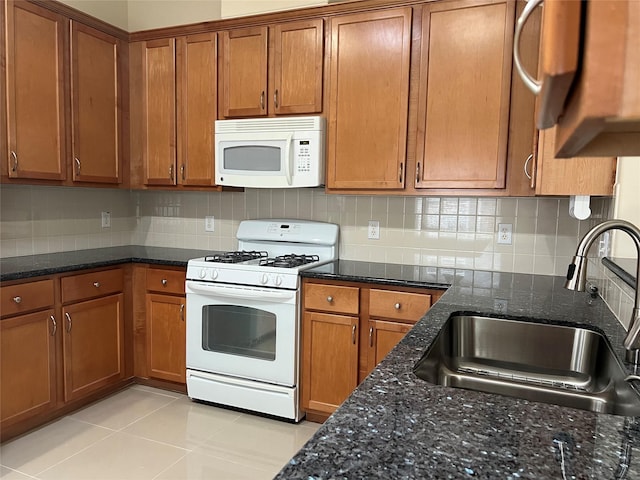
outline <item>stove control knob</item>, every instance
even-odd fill
[[[274,280],[274,282],[276,286],[280,286],[281,285],[283,280],[281,275],[277,275]]]
[[[199,277],[202,279],[204,279],[206,275],[206,270],[207,269],[203,268],[199,271]]]
[[[212,280],[216,280],[218,277],[219,273],[217,269],[213,269],[210,274],[210,276]]]
[[[263,273],[260,279],[261,283],[263,284],[267,284],[269,280],[269,278],[267,274],[265,273]]]

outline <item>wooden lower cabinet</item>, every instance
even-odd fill
[[[147,350],[149,373],[149,377],[181,383],[186,383],[186,336],[185,305],[186,301],[184,296],[177,296],[153,294],[146,294],[146,308],[148,324],[148,346]]]
[[[303,279],[303,299],[301,395],[301,407],[307,414],[307,418],[317,421],[324,421],[350,394],[356,387],[395,346],[441,295],[444,291],[416,288],[388,287],[350,282]]]
[[[65,401],[75,400],[124,377],[124,363],[123,330],[124,326],[123,293],[91,300],[63,307],[64,334],[63,339],[64,363],[64,381]]]
[[[330,414],[337,408],[358,384],[358,317],[314,312],[305,312],[304,316],[303,365],[303,405],[307,409]]]
[[[53,308],[38,312],[1,320],[0,325],[0,431],[8,425],[14,424],[30,417],[52,410],[56,403],[56,373],[55,342],[61,331],[56,324]]]
[[[368,368],[369,371],[373,370],[378,363],[399,343],[408,331],[412,328],[413,324],[376,320],[369,320],[369,337]]]

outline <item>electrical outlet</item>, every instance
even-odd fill
[[[505,244],[512,245],[512,224],[508,224],[498,224],[498,233],[497,244]]]
[[[379,221],[371,220],[370,219],[368,226],[368,239],[379,239],[380,237]]]
[[[508,305],[508,301],[507,300],[499,299],[494,299],[494,310],[501,313],[505,313],[507,310]]]
[[[214,216],[206,216],[205,219],[205,231],[210,232],[214,232]]]
[[[111,217],[110,212],[105,211],[101,211],[101,224],[102,228],[110,228],[111,226]]]

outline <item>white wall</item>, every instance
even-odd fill
[[[127,0],[59,0],[71,7],[88,14],[124,30],[129,31],[129,21],[128,4]]]
[[[222,18],[226,18],[237,17],[255,14],[313,6],[326,5],[329,0],[222,0],[222,7],[221,14]]]
[[[128,0],[128,23],[130,32],[181,25],[221,19],[221,4],[223,0]]]
[[[620,157],[618,161],[617,179],[614,206],[614,218],[627,220],[634,224],[640,228],[640,157]],[[612,256],[626,258],[635,258],[637,254],[636,249],[632,241],[628,235],[622,232],[615,232],[613,237],[612,252]]]

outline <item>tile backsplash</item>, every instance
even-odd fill
[[[343,259],[526,273],[563,275],[581,237],[592,226],[611,217],[613,202],[607,198],[592,199],[592,217],[584,222],[568,216],[569,202],[567,198],[408,197],[328,195],[321,189],[264,190],[248,189],[244,192],[209,192],[133,191],[109,189],[3,185],[0,189],[0,258],[130,244],[220,250],[230,250],[236,247],[235,233],[240,220],[258,218],[296,218],[332,222],[340,225],[340,255]],[[591,253],[589,273],[599,287],[603,297],[624,325],[633,304],[633,291],[604,268],[598,258],[608,253],[597,242]],[[500,223],[513,224],[512,245],[497,244],[497,230]],[[367,239],[368,220],[377,220],[380,225],[380,240]],[[104,210],[111,213],[111,228],[101,228],[101,214]],[[214,216],[214,232],[205,231],[205,216]]]

